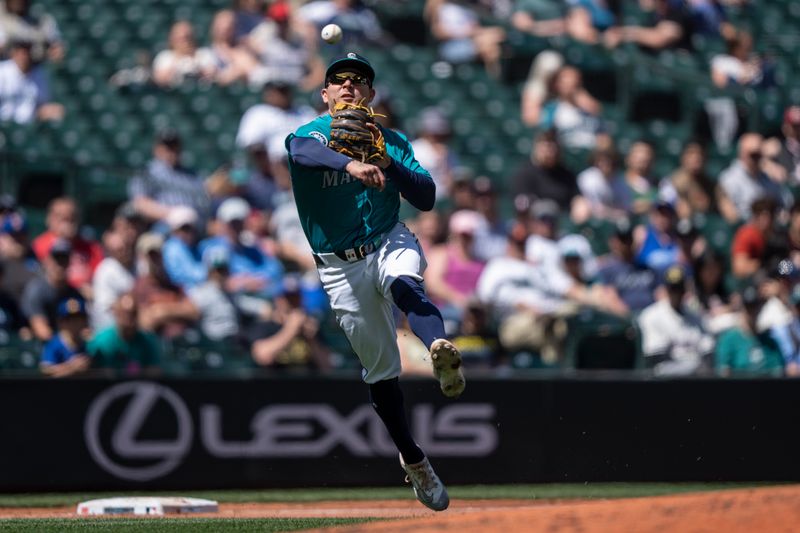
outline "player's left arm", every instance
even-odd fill
[[[425,211],[429,211],[434,207],[436,189],[435,184],[429,172],[422,167],[415,158],[413,150],[409,141],[403,135],[391,130],[386,136],[391,135],[401,150],[401,159],[396,159],[387,155],[386,160],[382,166],[387,177],[395,183],[403,197],[416,208]]]

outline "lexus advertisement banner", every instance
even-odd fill
[[[4,412],[0,445],[0,490],[200,489],[205,488],[396,485],[404,480],[395,448],[367,399],[367,386],[352,379],[280,379],[199,381],[0,380],[0,401]],[[795,381],[682,381],[471,380],[463,397],[455,401],[441,397],[433,380],[407,380],[403,383],[413,434],[448,484],[664,480],[798,480],[795,444],[800,433],[796,410],[790,408],[800,389]]]

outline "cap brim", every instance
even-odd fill
[[[361,60],[352,58],[342,58],[331,63],[326,70],[326,79],[334,73],[347,69],[352,69],[365,74],[369,79],[371,83],[374,82],[375,72],[373,68],[367,63]]]

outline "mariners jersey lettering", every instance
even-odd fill
[[[388,177],[383,191],[367,187],[363,183],[346,172],[327,168],[310,168],[294,162],[290,156],[289,161],[295,200],[303,229],[313,251],[323,253],[345,250],[368,242],[390,231],[399,220],[400,195],[396,184]],[[394,164],[400,164],[415,172],[431,175],[416,162],[410,143],[405,136],[395,131],[382,128],[388,155],[394,160]],[[313,138],[327,146],[330,136],[330,125],[332,118],[327,112],[288,136],[285,143],[288,151],[291,139],[295,137]]]

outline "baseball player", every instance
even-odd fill
[[[320,277],[338,321],[363,365],[362,377],[369,387],[372,404],[400,452],[400,461],[419,501],[433,510],[440,511],[448,508],[449,500],[446,489],[410,433],[398,380],[401,368],[392,308],[392,302],[406,314],[412,330],[429,347],[435,375],[444,394],[449,397],[459,397],[465,386],[460,353],[445,336],[441,314],[425,295],[421,276],[427,264],[415,235],[399,221],[400,194],[419,210],[431,210],[434,204],[435,186],[429,173],[416,162],[409,140],[400,133],[380,127],[370,120],[353,124],[353,105],[370,103],[376,93],[372,87],[375,73],[369,62],[359,54],[350,53],[329,63],[321,95],[330,110],[289,135],[286,140],[295,199],[305,234],[313,251]],[[365,137],[379,147],[368,156],[362,150],[361,159],[349,156],[359,149],[350,143],[358,132],[369,132]]]

